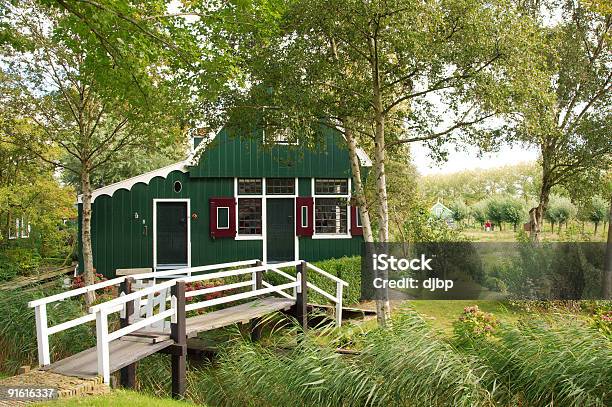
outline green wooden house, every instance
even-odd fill
[[[117,268],[138,268],[149,267],[156,271],[259,258],[267,263],[301,259],[311,261],[359,254],[362,240],[362,232],[358,209],[351,204],[351,170],[348,153],[341,134],[323,126],[321,141],[310,148],[277,140],[273,144],[263,143],[263,137],[230,136],[226,128],[200,141],[186,160],[95,190],[92,196],[92,237],[94,264],[97,272],[112,278]],[[372,164],[363,151],[358,151],[361,165],[368,168]]]

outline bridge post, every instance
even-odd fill
[[[256,318],[251,321],[251,339],[253,342],[258,341],[261,337],[262,326],[261,325],[261,318]],[[254,277],[254,289],[258,290],[263,288],[263,271],[256,271]],[[258,260],[255,264],[256,267],[262,266],[262,262]]]
[[[300,284],[297,289],[296,302],[294,310],[294,315],[300,325],[305,332],[308,327],[307,306],[308,302],[307,287],[307,269],[306,262],[303,261],[296,266],[296,276],[299,276],[299,280]]]
[[[187,349],[186,326],[185,295],[185,281],[179,280],[171,288],[171,295],[176,298],[176,322],[171,324],[171,338],[174,342],[171,359],[172,359],[172,398],[183,398],[186,388],[186,365]]]
[[[136,374],[136,363],[133,363],[120,370],[120,383],[122,387],[133,389],[135,388]],[[127,327],[130,323],[130,317],[134,314],[135,308],[134,300],[125,303],[125,316],[119,320],[121,328]],[[121,286],[121,291],[126,295],[131,293],[134,280],[132,277],[127,277]]]

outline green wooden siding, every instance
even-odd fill
[[[153,267],[153,199],[190,198],[191,213],[197,215],[197,219],[191,219],[191,254],[192,266],[242,260],[262,257],[262,241],[236,241],[232,239],[211,239],[209,232],[209,197],[233,196],[233,178],[211,178],[189,179],[188,175],[176,170],[166,178],[156,177],[147,185],[141,183],[133,186],[131,190],[117,190],[112,197],[105,195],[98,196],[93,204],[92,225],[92,239],[94,258],[94,267],[101,273],[109,277],[113,276],[116,268]],[[179,193],[173,192],[174,181],[182,182],[182,189]],[[139,214],[135,220],[135,212]]]
[[[298,146],[284,145],[264,146],[261,141],[261,137],[249,136],[230,136],[226,129],[221,130],[214,140],[210,142],[200,158],[199,163],[190,169],[191,178],[204,177],[307,177],[346,178],[351,176],[350,163],[347,150],[340,134],[326,127],[321,127],[323,138],[319,145],[308,148]]]

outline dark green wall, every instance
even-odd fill
[[[231,238],[211,239],[209,232],[209,197],[233,196],[233,178],[189,178],[188,174],[174,170],[166,179],[157,176],[147,185],[140,183],[133,186],[131,190],[117,190],[112,197],[105,195],[98,196],[93,203],[92,226],[92,239],[94,258],[94,267],[101,273],[111,278],[117,268],[153,267],[153,199],[172,198],[190,198],[191,212],[197,214],[197,219],[191,219],[191,244],[192,266],[261,258],[263,241],[259,240],[243,240],[237,241]],[[300,258],[309,261],[314,261],[348,255],[358,255],[362,238],[323,240],[314,240],[303,236],[300,240]],[[177,180],[182,182],[182,190],[178,193],[174,192],[173,185]],[[139,215],[138,219],[133,218],[136,211]]]
[[[226,129],[221,130],[215,139],[207,146],[200,159],[198,164],[190,169],[190,177],[301,177],[346,178],[351,176],[350,163],[347,150],[340,134],[326,127],[322,127],[321,131],[323,136],[319,144],[310,148],[285,145],[263,146],[261,137],[237,136],[230,136]]]
[[[236,241],[232,239],[211,239],[209,232],[208,201],[210,197],[233,196],[233,178],[211,178],[189,179],[188,175],[174,170],[166,179],[157,176],[147,185],[141,183],[134,185],[130,191],[117,190],[112,197],[105,195],[98,196],[94,201],[92,219],[92,240],[94,252],[94,265],[98,271],[108,276],[112,276],[116,268],[153,267],[153,199],[172,198],[190,198],[191,212],[197,214],[197,219],[191,219],[191,253],[193,266],[261,257],[262,241]],[[174,192],[173,185],[177,180],[182,182],[182,190],[178,193]],[[139,219],[134,218],[135,211],[139,213]],[[142,224],[144,218],[146,225]]]

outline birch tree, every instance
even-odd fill
[[[221,45],[229,45],[228,52],[236,56],[245,74],[244,86],[227,102],[236,117],[245,122],[254,118],[282,117],[285,125],[293,127],[301,137],[306,137],[314,122],[330,124],[344,133],[350,153],[356,143],[370,145],[374,158],[373,176],[377,185],[377,241],[389,242],[389,215],[386,166],[388,151],[399,145],[420,141],[429,143],[435,150],[458,137],[484,137],[487,132],[497,130],[491,120],[498,112],[498,103],[506,97],[508,76],[529,72],[530,57],[537,61],[537,53],[529,54],[529,19],[521,20],[511,3],[502,0],[490,2],[465,0],[430,1],[398,0],[389,1],[333,0],[230,2],[216,11],[220,24],[212,27],[211,39]],[[364,215],[364,224],[369,223],[367,204],[359,183],[356,161],[351,153],[358,201]],[[263,14],[269,24],[253,27],[240,22],[261,20]],[[382,298],[382,314],[389,316],[388,300]],[[374,241],[374,235],[366,233],[366,242]],[[385,317],[379,316],[379,322],[384,325]]]

